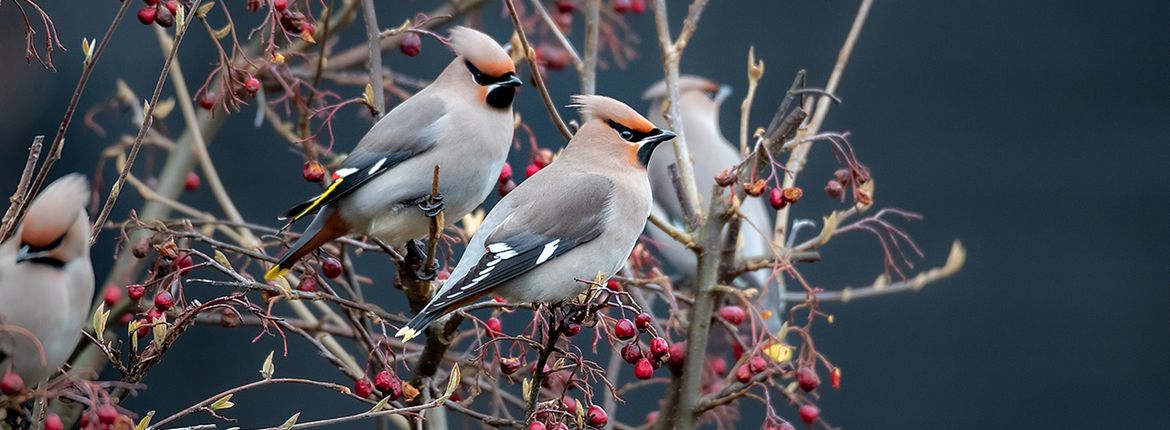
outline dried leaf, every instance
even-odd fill
[[[751,81],[758,81],[764,73],[764,62],[761,60],[757,61],[754,52],[754,46],[749,47],[748,64],[748,76]]]
[[[103,302],[95,311],[92,317],[91,325],[99,342],[104,342],[104,331],[111,311],[106,310]]]
[[[864,212],[873,206],[874,182],[871,177],[871,179],[861,184],[857,187],[856,200],[857,201],[856,206],[860,212]]]
[[[785,363],[791,360],[793,354],[793,350],[791,346],[781,343],[774,343],[769,345],[763,349],[764,354],[773,360],[779,363]]]
[[[234,394],[228,394],[215,401],[215,402],[208,406],[212,411],[216,410],[227,409],[236,405],[230,401]]]
[[[214,260],[219,264],[229,269],[235,270],[234,269],[227,257],[218,249],[214,251]]]
[[[456,362],[452,367],[446,389],[443,395],[438,400],[439,403],[444,402],[453,395],[458,386],[461,379],[459,366]]]
[[[300,413],[298,412],[287,419],[279,428],[279,429],[283,430],[287,430],[292,428],[296,423],[299,418]]]
[[[263,363],[261,368],[260,373],[265,380],[271,379],[274,373],[274,369],[273,358],[274,351],[270,351],[270,352]]]
[[[156,412],[152,410],[147,413],[137,424],[134,428],[136,430],[147,430],[152,419]]]
[[[375,95],[371,84],[367,83],[363,92],[363,101],[368,107],[375,108],[374,97]]]
[[[138,99],[136,95],[125,82],[121,79],[116,79],[116,85],[117,97],[122,100],[131,100]]]
[[[524,378],[522,381],[522,395],[525,400],[529,399],[532,393],[532,381],[528,378]]]
[[[273,55],[272,62],[278,64],[283,64],[285,61],[285,56],[282,54],[278,52]]]
[[[300,34],[300,38],[307,43],[314,44],[316,44],[316,41],[312,35],[307,31],[302,31]]]
[[[161,348],[168,332],[168,327],[165,321],[165,317],[158,317],[153,319],[153,328],[152,326],[153,337],[152,341],[158,346]]]
[[[175,104],[175,100],[172,98],[168,98],[156,104],[153,114],[155,118],[159,119],[163,119],[167,116],[173,111]]]
[[[137,352],[138,348],[138,329],[142,326],[142,322],[139,320],[131,320],[128,325],[128,332],[131,338],[132,350]]]
[[[380,411],[386,408],[390,400],[389,396],[384,397],[371,408],[367,413],[372,413]]]
[[[186,8],[181,4],[179,4],[175,12],[176,32],[181,31],[185,28],[186,12]]]
[[[232,25],[227,23],[223,28],[213,31],[213,35],[217,40],[221,40],[228,36],[232,29]]]
[[[576,420],[577,428],[581,429],[585,428],[585,408],[582,403],[578,400],[574,398],[576,415]]]
[[[403,393],[403,397],[407,402],[412,401],[419,396],[420,393],[419,390],[412,385],[406,382],[403,382],[403,388],[402,386]]]
[[[196,11],[196,18],[204,18],[216,4],[214,1],[210,1],[201,5]]]
[[[838,225],[838,213],[834,211],[828,216],[823,218],[823,224],[822,229],[818,237],[817,244],[816,246],[822,246],[828,242],[832,237]]]

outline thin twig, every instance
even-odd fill
[[[29,148],[29,153],[16,189],[10,199],[10,208],[14,208],[22,206],[27,195],[27,190],[42,149],[44,137],[42,134],[34,137],[33,141]],[[15,229],[10,227],[15,220],[16,212],[10,211],[4,215],[1,231],[11,231],[15,232]],[[7,239],[5,235],[0,235],[0,239]]]
[[[531,48],[514,4],[514,0],[505,0],[516,32],[520,40],[530,71],[534,86],[536,86],[551,120],[566,140],[570,140],[573,135],[559,114],[544,82],[535,59],[535,51]]]
[[[369,73],[370,84],[373,89],[373,98],[375,114],[375,120],[381,117],[385,112],[385,106],[383,85],[381,49],[381,39],[373,0],[362,0],[363,14],[368,42],[369,56],[367,60],[367,66]]]
[[[600,0],[586,0],[584,16],[585,22],[584,60],[579,66],[578,71],[580,79],[581,94],[591,95],[596,93],[596,73],[598,58],[598,51],[600,27]]]

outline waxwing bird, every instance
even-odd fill
[[[27,384],[38,384],[53,375],[71,355],[82,333],[94,292],[94,278],[89,252],[90,222],[85,207],[89,199],[89,186],[81,174],[71,174],[52,183],[39,194],[29,207],[22,224],[11,238],[0,245],[0,374],[10,368],[22,377]]]
[[[397,106],[376,123],[334,173],[332,182],[323,193],[289,210],[282,218],[291,223],[315,213],[314,219],[304,233],[266,274],[267,280],[284,274],[304,256],[323,244],[347,234],[367,235],[397,245],[428,234],[429,218],[445,209],[447,221],[457,221],[480,205],[494,189],[513,138],[512,101],[520,82],[511,58],[497,42],[476,30],[457,26],[450,31],[449,44],[456,57],[430,85]],[[440,205],[428,205],[435,165],[441,166],[440,189],[443,198]]]
[[[679,79],[680,96],[678,105],[688,148],[691,153],[696,184],[702,200],[702,208],[707,209],[715,177],[740,162],[742,158],[737,148],[723,136],[719,126],[719,110],[723,101],[730,93],[730,88],[699,77],[684,76]],[[674,148],[669,146],[654,153],[648,168],[655,204],[655,211],[674,224],[685,230],[684,215],[670,173],[670,165],[677,163]],[[772,232],[772,223],[764,201],[758,198],[748,198],[741,201],[740,212],[744,217],[741,227],[740,241],[743,247],[743,255],[748,258],[773,255],[769,245]],[[646,230],[666,263],[680,275],[695,273],[697,261],[695,254],[651,224]],[[652,102],[647,116],[655,125],[663,126],[667,123],[662,113],[667,98],[665,82],[660,82],[647,89],[642,98]],[[767,284],[768,270],[760,270],[740,279],[757,288]]]
[[[606,280],[623,265],[640,235],[652,205],[651,191],[645,168],[656,146],[673,138],[675,133],[658,128],[625,104],[603,96],[574,96],[572,104],[592,119],[583,125],[555,161],[516,187],[493,208],[472,238],[448,280],[435,294],[430,301],[397,335],[409,341],[436,319],[489,293],[515,303],[556,303],[572,298],[586,288],[577,279],[593,280],[598,273]]]

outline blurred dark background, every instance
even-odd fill
[[[822,389],[820,404],[828,422],[848,428],[1087,428],[1100,426],[1170,429],[1170,229],[1164,220],[1170,199],[1170,138],[1170,3],[1159,1],[1062,1],[994,2],[966,1],[876,2],[838,91],[844,103],[832,109],[825,129],[851,132],[852,144],[876,177],[878,204],[921,212],[926,220],[904,225],[928,254],[918,268],[941,265],[953,239],[960,239],[970,253],[960,274],[919,292],[829,306],[837,323],[815,327],[818,347],[845,370],[842,390]],[[858,1],[712,1],[684,58],[682,71],[729,83],[738,89],[723,111],[724,133],[736,141],[738,104],[746,87],[746,51],[752,44],[767,66],[753,113],[753,124],[765,124],[797,69],[808,68],[811,85],[824,84],[857,8]],[[43,1],[70,52],[55,51],[56,73],[25,63],[20,18],[11,1],[0,6],[0,71],[6,99],[0,106],[2,148],[0,188],[5,196],[14,188],[29,143],[36,134],[53,135],[80,72],[80,38],[100,36],[119,5],[115,0],[85,2]],[[255,330],[195,327],[146,382],[150,387],[126,404],[136,411],[158,410],[161,416],[255,376],[263,357],[281,343],[271,336],[250,345]],[[212,143],[212,155],[247,220],[275,225],[274,215],[315,188],[300,179],[300,159],[266,127],[253,129],[254,106],[232,116]],[[134,6],[97,70],[80,105],[83,111],[111,97],[118,76],[146,98],[163,62],[153,31],[134,21]],[[297,410],[305,420],[363,410],[331,393],[292,387],[276,387],[237,396],[231,414],[244,426],[276,425]],[[868,284],[881,271],[880,248],[870,236],[854,235],[835,240],[824,250],[824,261],[805,269],[813,284],[831,289]],[[598,91],[644,108],[638,97],[662,72],[649,13],[628,20],[641,33],[641,57],[622,70],[612,67],[599,73]],[[65,152],[52,177],[76,170],[93,174],[98,153],[111,141],[84,127],[79,116],[69,133]],[[800,182],[809,191],[794,215],[816,219],[833,206],[819,191],[835,167],[826,147],[818,147]],[[292,338],[293,353],[276,361],[278,375],[315,377],[351,383]],[[429,39],[418,59],[389,51],[384,63],[420,77],[434,76],[451,56]],[[197,89],[215,57],[203,30],[191,34],[180,56],[190,86]],[[516,103],[544,145],[559,143],[532,88],[527,86]],[[369,126],[368,115],[357,107],[342,110],[337,129],[338,146],[350,148]],[[380,2],[379,19],[386,28],[438,2]],[[511,34],[500,2],[490,2],[479,19],[499,41]],[[551,72],[553,97],[561,104],[577,89],[572,72]],[[113,235],[107,233],[95,248],[94,264],[102,280],[111,262]],[[638,394],[618,415],[635,424],[657,397]],[[97,118],[112,136],[131,131],[125,114],[105,113]],[[128,190],[111,217],[121,219],[142,201]],[[743,403],[744,427],[758,425],[762,411],[758,403]],[[377,255],[361,260],[375,278],[392,276]],[[216,208],[205,188],[182,198],[200,208]],[[374,300],[395,310],[397,293],[380,290]],[[682,1],[671,3],[675,32],[686,8]],[[348,29],[347,45],[363,38],[359,25]],[[173,131],[182,126],[177,111],[165,121]],[[776,405],[782,416],[797,419],[791,407]],[[516,154],[512,166],[522,170],[525,154]],[[243,16],[242,2],[230,2],[237,17]],[[580,40],[580,16],[573,37]]]

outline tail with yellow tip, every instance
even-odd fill
[[[346,234],[349,230],[345,223],[335,210],[327,208],[320,212],[314,217],[313,221],[302,235],[265,275],[265,280],[271,280],[284,275],[303,257],[319,247]]]

